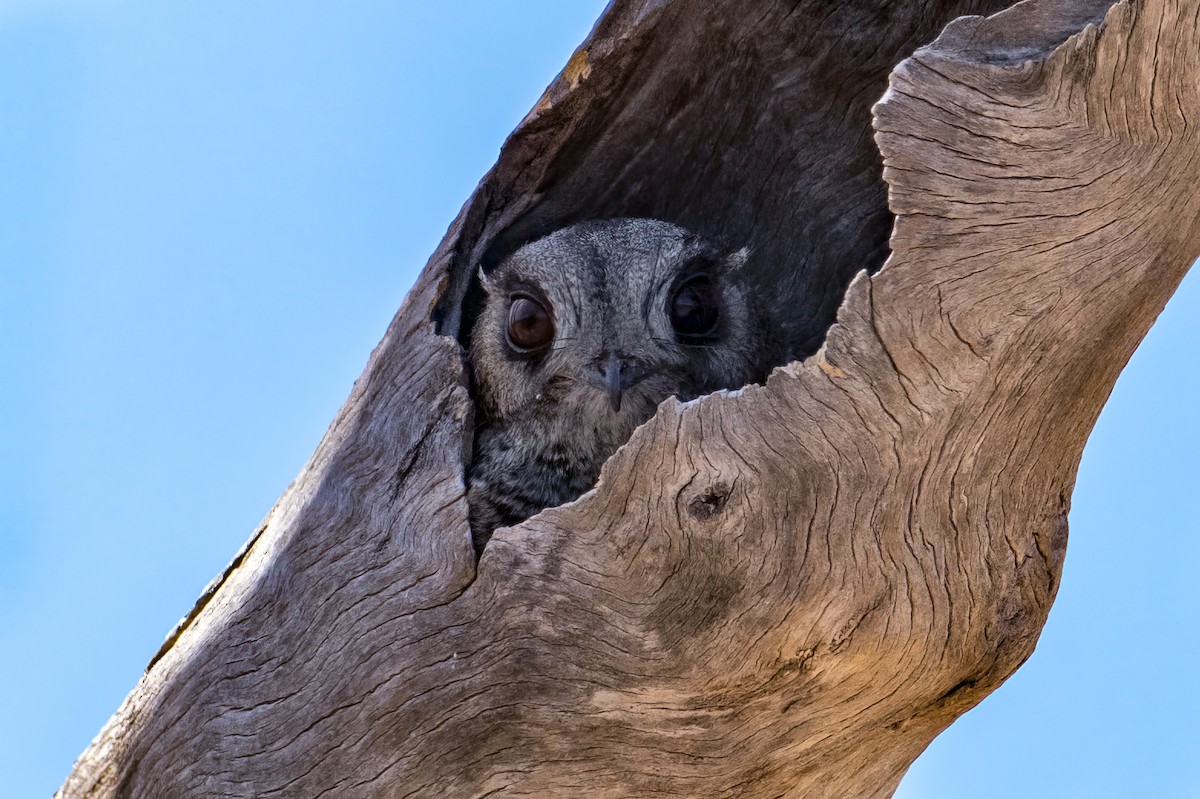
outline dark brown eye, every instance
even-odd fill
[[[546,307],[538,301],[526,296],[516,296],[512,301],[508,316],[507,336],[508,342],[513,349],[522,353],[532,353],[546,348],[552,343],[555,333],[554,323]]]
[[[671,323],[675,331],[684,342],[703,340],[712,336],[716,329],[719,316],[719,305],[715,289],[710,278],[706,276],[697,276],[686,281],[677,288],[669,304],[668,312]]]

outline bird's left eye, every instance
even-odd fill
[[[507,335],[508,342],[513,349],[521,353],[529,354],[543,350],[552,343],[555,333],[555,326],[549,311],[541,302],[526,296],[515,296],[512,301],[508,314]]]
[[[696,276],[682,283],[675,291],[668,304],[668,315],[673,328],[684,343],[700,341],[710,338],[716,330],[719,317],[719,305],[716,290],[708,276]]]

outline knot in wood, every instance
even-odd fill
[[[689,514],[700,520],[706,520],[711,518],[721,511],[725,505],[731,492],[731,488],[723,482],[717,482],[691,499],[687,506]]]

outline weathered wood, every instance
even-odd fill
[[[998,7],[984,2],[826,3],[618,0],[505,149],[432,258],[313,459],[79,762],[59,797],[325,796],[591,796],[886,797],[931,738],[1000,683],[1032,652],[1061,575],[1070,494],[1083,444],[1116,377],[1200,248],[1200,2],[1028,2],[992,17],[962,19],[894,69],[870,136],[868,111],[890,67],[957,13]],[[473,267],[532,235],[584,216],[650,214],[752,247],[760,280],[784,299],[793,352],[821,351],[776,372],[767,385],[664,406],[607,465],[596,492],[495,535],[476,570],[466,525],[461,466],[469,451],[471,406],[463,378],[456,336]],[[891,221],[877,169],[881,151],[893,224],[887,265],[879,267]]]

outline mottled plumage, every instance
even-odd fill
[[[644,218],[580,223],[519,248],[483,280],[487,300],[473,330],[469,358],[478,404],[474,458],[468,476],[471,522],[477,548],[481,548],[496,527],[516,523],[543,509],[575,499],[594,485],[602,464],[668,396],[690,399],[721,388],[733,388],[763,377],[763,333],[739,273],[746,252],[729,252],[676,225]]]

